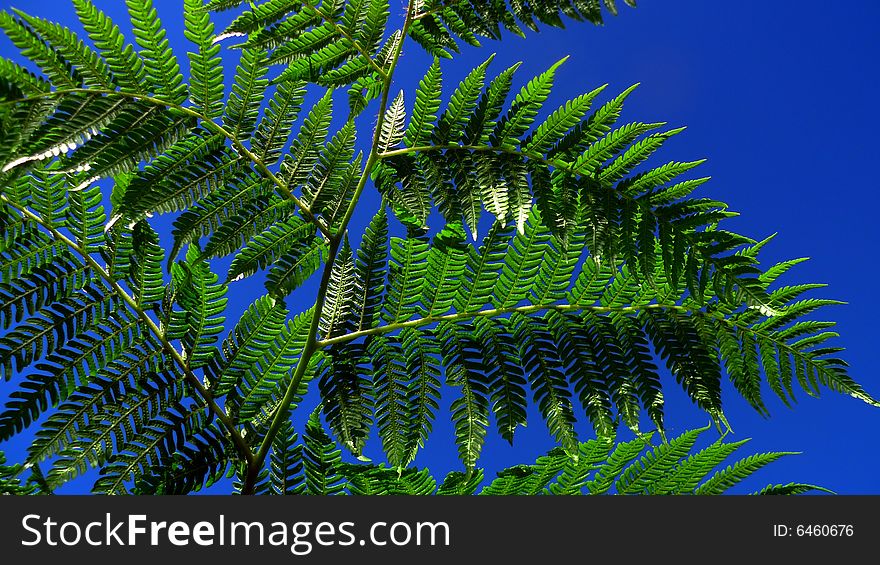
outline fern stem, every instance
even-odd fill
[[[707,317],[719,321],[732,329],[740,331],[774,344],[781,351],[798,359],[806,359],[804,353],[783,340],[779,339],[772,334],[765,333],[726,317],[721,312],[711,312],[682,305],[658,303],[619,307],[607,306],[582,306],[562,303],[558,304],[536,304],[515,307],[490,309],[414,319],[349,333],[316,342],[317,349],[322,349],[328,346],[349,342],[362,337],[385,334],[407,328],[415,328],[441,322],[451,322],[475,319],[481,317],[492,317],[514,313],[529,314],[545,311],[574,312],[583,312],[587,311],[597,314],[607,314],[614,313],[624,315],[635,314],[643,310],[662,310]],[[870,404],[880,407],[880,402],[866,400]]]
[[[22,99],[0,101],[0,106],[11,104],[18,104],[28,100],[49,98],[65,94],[99,94],[109,96],[116,96],[138,100],[178,111],[197,119],[201,125],[213,133],[221,135],[230,141],[237,152],[252,162],[256,169],[268,178],[286,197],[294,202],[304,219],[316,225],[323,235],[327,237],[331,237],[331,232],[326,224],[312,212],[310,208],[290,190],[288,186],[256,155],[252,152],[228,130],[207,117],[191,108],[168,102],[162,99],[142,94],[112,90],[85,88],[70,88],[57,90],[42,94],[30,96]]]
[[[395,47],[383,84],[380,106],[369,156],[352,198],[335,234],[329,236],[330,244],[328,258],[325,263],[313,311],[313,316],[307,340],[294,374],[282,400],[277,407],[271,424],[253,461],[249,463],[247,475],[242,490],[242,494],[253,494],[258,476],[275,437],[288,415],[288,409],[294,398],[310,361],[312,354],[319,349],[317,335],[318,327],[325,303],[331,272],[343,239],[360,197],[370,176],[371,170],[380,157],[379,147],[382,127],[386,115],[391,84],[408,29],[412,22],[413,2],[408,2],[406,10],[406,15],[400,39]]]
[[[312,354],[319,349],[317,345],[317,334],[332,269],[339,247],[339,241],[332,240],[327,261],[323,270],[307,339],[300,356],[297,366],[283,397],[274,409],[275,413],[269,428],[253,460],[248,462],[247,474],[241,491],[242,495],[253,494],[260,471],[271,447],[274,439],[284,422],[289,416],[289,408],[295,397],[310,362]]]
[[[405,328],[415,328],[441,322],[451,322],[474,319],[481,317],[492,317],[515,313],[528,314],[545,311],[575,312],[588,311],[599,314],[615,313],[624,314],[633,314],[645,309],[672,310],[687,313],[695,313],[693,309],[683,306],[672,304],[648,304],[637,306],[615,307],[591,306],[581,306],[569,304],[532,304],[523,306],[490,309],[419,318],[358,331],[319,341],[317,345],[321,348],[336,344],[352,341],[361,337],[390,333]]]
[[[249,463],[253,460],[253,455],[249,447],[236,428],[232,420],[219,406],[210,392],[189,368],[188,364],[165,337],[160,329],[149,315],[138,304],[85,249],[56,229],[44,222],[42,218],[25,207],[11,200],[7,196],[0,194],[0,200],[21,212],[24,216],[40,225],[49,232],[57,240],[62,242],[83,257],[88,264],[137,315],[143,320],[145,324],[161,343],[163,347],[184,372],[185,377],[200,395],[217,418],[227,427],[232,441]]]

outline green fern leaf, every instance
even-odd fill
[[[242,421],[251,421],[259,417],[261,413],[272,412],[274,404],[278,401],[286,388],[285,383],[290,377],[298,361],[308,333],[312,313],[310,309],[282,325],[279,332],[277,322],[272,321],[263,328],[256,326],[251,329],[246,342],[240,344],[247,349],[236,357],[236,365],[229,367],[236,372],[228,377],[227,382],[240,378],[235,392],[228,395],[227,400]],[[297,392],[297,397],[303,394],[308,380],[304,378]]]
[[[265,164],[271,164],[277,162],[286,143],[293,125],[298,117],[306,92],[304,83],[280,83],[274,96],[269,100],[265,115],[261,121],[254,137],[253,150],[258,159]]]
[[[420,302],[424,307],[424,315],[428,317],[437,316],[447,313],[452,306],[460,286],[467,262],[467,250],[463,228],[460,224],[448,224],[434,238],[433,244],[427,255],[427,269],[425,273],[425,282],[422,286]]]
[[[266,277],[266,287],[270,294],[279,299],[283,299],[300,286],[318,270],[322,262],[326,260],[327,247],[322,240],[312,240],[298,243],[289,251],[279,257]]]
[[[218,283],[218,276],[210,271],[209,265],[200,261],[200,253],[196,247],[191,246],[187,253],[187,261],[174,264],[172,271],[172,275],[179,302],[186,312],[187,331],[183,337],[184,350],[189,366],[194,368],[204,365],[210,361],[216,353],[216,336],[222,332],[225,317],[221,315],[225,308],[228,300],[225,296],[227,292],[226,284]]]
[[[484,82],[486,69],[495,56],[492,56],[482,64],[473,69],[452,94],[446,109],[439,119],[436,127],[431,135],[434,143],[440,145],[458,141],[464,130],[467,118],[474,110]]]
[[[55,49],[61,58],[76,69],[77,74],[82,78],[86,87],[93,87],[107,89],[115,89],[114,82],[106,65],[100,56],[83,43],[72,31],[59,25],[43,19],[31,16],[17,9],[13,9],[14,13],[18,15],[48,45]]]
[[[343,446],[356,456],[360,457],[370,432],[373,421],[373,385],[369,378],[371,371],[365,364],[369,362],[363,344],[357,343],[330,347],[324,361],[323,373],[319,381],[319,387],[324,404],[324,413],[330,427]]]
[[[331,271],[326,300],[319,323],[319,332],[327,339],[349,331],[353,321],[352,302],[356,291],[355,270],[352,251],[346,237]]]
[[[303,473],[304,469],[303,458],[303,445],[297,442],[298,437],[290,421],[286,420],[272,442],[272,450],[270,456],[270,477],[271,493],[279,495],[293,495],[302,494],[305,489]]]
[[[305,119],[297,135],[292,142],[291,147],[282,164],[282,174],[289,187],[301,186],[305,184],[317,162],[321,153],[321,149],[327,136],[332,115],[332,99],[329,92],[314,105]]]
[[[378,149],[381,154],[400,144],[405,134],[404,128],[406,121],[406,113],[404,103],[403,91],[401,90],[389,108],[382,123],[382,127],[380,132]]]
[[[317,410],[310,417],[306,425],[303,439],[304,451],[305,493],[312,495],[327,495],[340,494],[344,486],[342,478],[337,471],[341,462],[341,453],[332,440],[322,429]]]
[[[562,371],[563,366],[551,336],[545,328],[535,320],[516,313],[511,316],[514,340],[519,344],[524,368],[529,378],[535,399],[550,431],[561,446],[572,456],[576,456],[578,443],[575,427],[576,421],[567,382]]]
[[[556,71],[567,58],[567,57],[554,64],[545,72],[531,80],[518,94],[514,100],[511,109],[498,123],[490,136],[490,143],[495,146],[513,146],[518,143],[518,139],[531,125],[550,93]]]
[[[473,471],[483,446],[488,424],[489,403],[486,377],[482,368],[483,364],[479,354],[479,346],[471,338],[473,331],[465,326],[444,322],[438,325],[438,335],[445,367],[447,384],[459,388],[461,395],[453,401],[450,408],[455,429],[455,435],[460,459],[470,475]]]
[[[409,402],[409,392],[407,384],[410,379],[403,353],[399,340],[393,337],[377,336],[367,345],[367,352],[372,360],[373,368],[373,382],[375,401],[376,420],[384,451],[390,465],[400,470],[410,464],[410,427],[413,416]]]
[[[504,319],[491,319],[482,317],[475,320],[475,339],[480,344],[483,357],[486,363],[489,397],[499,433],[503,439],[513,444],[514,434],[518,426],[526,427],[527,421],[527,403],[526,388],[527,382],[523,368],[524,364],[513,335],[511,323]]]
[[[88,35],[105,60],[112,73],[115,82],[119,84],[122,91],[144,93],[149,92],[149,87],[146,81],[146,72],[143,61],[135,52],[133,47],[125,42],[124,38],[117,25],[94,5],[90,0],[73,0],[77,15]]]
[[[287,308],[281,303],[274,301],[271,297],[263,296],[255,301],[245,312],[223,343],[221,349],[221,355],[216,356],[207,368],[212,383],[212,390],[215,395],[221,396],[236,388],[243,380],[245,374],[249,374],[251,378],[255,378],[258,364],[275,340],[285,332],[285,322],[288,312]]]
[[[696,430],[688,430],[681,435],[653,449],[623,471],[614,486],[619,494],[638,494],[643,492],[672,470],[691,449],[701,433],[708,428],[703,428]]]
[[[189,52],[190,70],[190,97],[197,110],[208,119],[213,119],[221,116],[223,111],[223,75],[222,60],[219,56],[220,46],[213,43],[214,26],[208,13],[202,10],[203,6],[202,0],[184,0],[184,36],[198,48],[197,53]]]
[[[428,266],[429,245],[426,236],[413,235],[404,239],[395,237],[391,238],[391,258],[388,283],[382,315],[385,320],[390,323],[405,320],[422,310],[419,301]]]
[[[440,96],[442,89],[442,75],[438,58],[433,63],[419,83],[415,96],[415,104],[410,121],[402,141],[406,147],[413,147],[427,144],[430,140],[430,126],[436,119],[440,104]]]
[[[31,28],[5,11],[0,16],[0,26],[15,46],[21,51],[22,55],[35,63],[42,71],[53,85],[59,88],[78,88],[82,86],[82,80],[75,69],[62,57],[58,51],[49,46],[36,35]]]
[[[179,65],[169,45],[165,30],[152,4],[152,0],[126,0],[136,42],[142,49],[141,53],[143,57],[146,76],[157,96],[174,104],[180,104],[187,98],[187,88],[180,73]]]
[[[243,141],[250,138],[257,124],[257,120],[264,92],[268,85],[268,81],[265,77],[268,67],[266,50],[256,49],[243,49],[223,118],[224,125],[230,132],[233,139]]]
[[[347,122],[328,143],[326,147],[321,153],[314,168],[302,188],[303,200],[314,213],[319,213],[339,197],[345,178],[346,169],[344,165],[352,160],[356,138],[354,122]]]
[[[366,229],[357,257],[357,262],[355,270],[356,280],[356,293],[353,302],[356,309],[355,316],[357,320],[356,330],[362,330],[372,328],[377,321],[376,316],[382,303],[382,291],[384,287],[385,276],[388,260],[387,244],[388,238],[388,220],[384,205],[372,219]]]

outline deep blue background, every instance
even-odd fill
[[[516,88],[566,54],[572,57],[560,70],[548,110],[603,83],[610,84],[599,103],[636,82],[642,83],[626,104],[624,121],[667,121],[670,127],[687,125],[689,130],[669,141],[652,163],[710,158],[696,173],[714,177],[699,193],[728,202],[742,216],[728,222],[727,227],[758,239],[779,231],[777,239],[762,253],[765,262],[811,256],[782,282],[823,282],[829,285],[820,295],[849,302],[824,314],[837,321],[854,377],[871,393],[878,397],[874,278],[877,274],[876,150],[878,73],[880,3],[864,0],[839,5],[817,0],[764,2],[643,1],[637,10],[625,9],[602,28],[572,22],[567,30],[546,29],[525,39],[507,37],[503,43],[489,42],[444,65],[445,94],[471,68],[495,51],[494,73],[522,59]],[[798,481],[820,483],[840,493],[880,494],[877,430],[880,411],[828,390],[817,400],[800,393],[794,410],[768,395],[771,419],[760,418],[727,387],[726,408],[736,438],[755,438],[744,450],[803,451],[760,472],[741,492],[771,483]],[[509,464],[528,462],[548,448],[550,438],[536,413],[512,449],[491,430],[482,461],[489,475]],[[439,415],[434,435],[416,462],[441,473],[458,467],[447,411]],[[705,424],[708,418],[690,404],[670,377],[665,388],[669,434]],[[2,2],[0,8],[16,7],[64,23],[84,36],[68,0]],[[431,61],[413,43],[407,44],[395,82],[409,93],[407,108],[411,108],[413,88]],[[185,72],[187,44],[182,35],[182,2],[155,0]],[[245,308],[262,285],[242,282],[230,292],[230,321]],[[353,243],[375,208],[375,191],[371,187],[352,226]],[[124,3],[120,0],[95,1],[128,32]],[[27,433],[1,446],[14,462],[27,446]],[[16,50],[3,37],[0,55],[18,59]],[[303,310],[313,301],[313,285],[302,289]],[[83,492],[89,481],[67,486],[62,492]],[[392,0],[393,17],[403,12],[401,0]],[[359,129],[361,140],[369,139],[369,120]],[[367,452],[376,457],[378,442],[373,438]],[[226,14],[216,19],[219,30],[229,19]],[[160,230],[173,217],[153,222]],[[300,424],[307,412],[301,411],[295,417]]]

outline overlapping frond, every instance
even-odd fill
[[[216,39],[221,40],[233,37],[244,38],[238,46],[245,52],[262,49],[266,51],[270,65],[281,65],[283,69],[275,82],[297,81],[302,80],[323,86],[338,88],[369,78],[383,76],[388,62],[383,55],[394,40],[386,37],[386,28],[390,14],[389,0],[370,0],[347,2],[309,0],[305,2],[286,0],[269,0],[251,4],[251,9],[240,14]],[[218,10],[232,8],[236,3],[209,3],[207,8]]]
[[[167,336],[151,317],[167,298],[161,270],[164,256],[157,234],[143,221],[129,228],[102,232],[105,219],[98,189],[71,191],[69,183],[50,166],[18,177],[19,190],[3,193],[4,221],[23,226],[12,231],[8,240],[17,250],[14,276],[0,281],[3,302],[0,365],[4,379],[17,381],[19,388],[11,393],[0,419],[0,435],[6,439],[40,422],[28,452],[28,466],[50,461],[44,483],[53,488],[75,478],[91,468],[100,468],[110,474],[95,487],[102,492],[122,492],[153,471],[154,455],[137,451],[142,433],[157,438],[184,432],[176,426],[184,421],[166,418],[191,393],[185,373],[213,354],[209,345],[215,332],[223,290],[215,287],[204,266],[181,267],[175,282],[180,303],[188,306],[181,335],[189,365],[182,366],[167,358]],[[54,244],[44,248],[47,238]]]
[[[617,13],[613,0],[423,1],[410,3],[401,30],[388,27],[394,8],[387,0],[184,0],[183,34],[190,43],[188,85],[152,0],[126,0],[133,41],[89,0],[72,0],[86,36],[20,11],[0,14],[0,26],[31,66],[0,60],[0,378],[15,384],[0,418],[0,441],[36,427],[25,463],[42,493],[98,468],[95,493],[188,494],[231,476],[244,491],[283,494],[473,494],[483,478],[478,463],[490,427],[512,444],[533,403],[558,447],[533,464],[505,470],[483,494],[721,493],[784,453],[757,454],[710,474],[744,443],[722,441],[695,452],[699,429],[665,441],[663,388],[668,374],[719,428],[726,426],[722,394],[724,379],[761,414],[768,415],[767,390],[789,405],[798,389],[815,396],[825,387],[877,404],[847,373],[830,322],[814,319],[814,312],[836,302],[806,295],[821,285],[776,283],[799,259],[762,268],[757,257],[765,243],[726,230],[727,204],[693,194],[708,179],[691,176],[700,161],[645,164],[679,129],[652,122],[619,122],[632,87],[599,105],[602,86],[553,108],[545,107],[565,58],[515,89],[517,65],[490,76],[491,56],[444,94],[441,61],[464,44],[581,19],[600,25],[604,12]],[[412,465],[441,415],[445,395],[463,470],[438,481]],[[394,66],[410,39],[435,56],[413,95],[392,91]],[[350,232],[355,206],[372,180],[383,202],[361,237]],[[226,331],[228,296],[259,276],[266,289]],[[374,427],[386,458],[379,465],[343,463],[342,447],[361,460]],[[228,97],[224,87],[222,43],[235,36],[239,55]],[[316,378],[322,405],[302,426],[294,411]],[[304,308],[294,293],[324,267],[315,306]],[[175,212],[169,254],[149,218]],[[358,116],[377,98],[379,122],[364,136]],[[240,9],[226,29],[215,35],[210,11]],[[799,493],[816,487],[796,483],[768,487],[763,494]],[[598,437],[583,444],[576,432],[582,419]],[[614,445],[621,424],[641,439]],[[348,96],[348,116],[333,110],[342,89]],[[21,490],[20,484],[0,470],[2,489]],[[650,446],[646,423],[664,442]]]
[[[764,465],[792,453],[774,452],[752,455],[710,475],[724,461],[749,441],[727,442],[722,437],[708,447],[698,450],[693,445],[704,430],[689,430],[678,436],[656,446],[651,443],[651,436],[615,444],[610,440],[592,440],[578,445],[578,456],[574,458],[558,447],[539,458],[534,465],[521,465],[500,471],[496,479],[479,493],[485,495],[576,495],[631,494],[668,495],[722,494],[751,476]],[[798,483],[787,494],[795,494],[811,491],[828,491],[822,487]]]
[[[499,471],[494,480],[484,484],[483,469],[475,469],[471,476],[453,470],[440,482],[426,469],[388,467],[384,464],[343,462],[339,448],[323,428],[316,412],[308,419],[302,439],[286,420],[274,444],[269,465],[270,491],[274,494],[423,495],[549,495],[564,496],[587,495],[696,495],[723,494],[757,479],[752,476],[765,466],[795,452],[768,452],[749,455],[722,468],[723,463],[735,455],[750,440],[728,441],[724,435],[703,449],[696,446],[696,441],[706,429],[688,430],[666,443],[653,441],[652,433],[630,441],[617,441],[611,437],[592,440],[577,444],[574,454],[557,447],[541,456],[532,464],[520,464]],[[752,494],[778,494],[793,495],[808,492],[832,492],[820,486],[802,483],[791,483],[786,485],[770,485]]]
[[[615,0],[605,0],[601,3],[597,0],[534,0],[527,2],[516,0],[509,2],[502,0],[479,1],[471,0],[425,0],[415,4],[417,8],[413,17],[414,22],[409,31],[411,37],[425,49],[436,56],[451,57],[450,52],[459,52],[458,42],[476,46],[480,45],[479,37],[497,40],[507,31],[524,37],[526,29],[538,32],[540,26],[565,27],[565,20],[587,21],[600,26],[603,22],[603,8],[612,15],[617,15],[617,5]],[[635,7],[635,0],[624,0],[627,5]]]
[[[404,372],[399,342],[416,327],[422,336],[436,336],[441,350],[424,348],[420,339],[413,340],[411,351],[445,369],[448,384],[462,389],[451,408],[463,461],[471,468],[476,462],[491,414],[497,422],[500,435],[511,442],[517,427],[526,423],[527,404],[532,397],[555,439],[572,454],[577,449],[576,421],[586,417],[600,437],[611,437],[621,422],[638,433],[646,416],[661,433],[665,422],[661,362],[693,401],[720,426],[726,425],[722,402],[722,383],[725,378],[764,415],[767,388],[788,404],[793,397],[796,382],[808,394],[816,394],[821,386],[842,391],[872,404],[877,403],[847,375],[834,350],[821,345],[832,336],[827,323],[802,318],[833,301],[799,298],[814,285],[773,288],[772,284],[797,262],[784,262],[767,268],[757,278],[773,312],[753,306],[745,299],[735,308],[723,289],[708,284],[697,298],[692,294],[683,271],[671,280],[659,237],[652,242],[653,283],[649,284],[626,261],[612,267],[591,255],[584,257],[584,234],[572,234],[565,243],[551,231],[535,208],[519,233],[512,219],[494,225],[478,249],[466,244],[461,224],[450,224],[430,241],[419,232],[389,240],[392,258],[386,285],[376,284],[371,292],[353,294],[353,312],[382,300],[382,322],[352,327],[348,334],[325,338],[335,348],[364,335],[375,349],[371,356],[373,377],[396,385],[373,382],[374,393],[396,394],[377,405],[376,418],[406,419],[385,412],[404,404]],[[762,242],[739,252],[756,262]],[[393,465],[398,465],[402,446],[395,445]],[[402,443],[406,435],[399,431],[388,436]],[[376,243],[368,238],[362,252],[375,248]]]

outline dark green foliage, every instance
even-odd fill
[[[540,24],[562,28],[566,19],[590,22],[600,26],[603,22],[603,11],[598,0],[540,0],[527,2],[516,0],[509,3],[504,0],[479,1],[471,0],[426,0],[418,4],[419,8],[414,15],[415,23],[410,30],[411,37],[434,55],[450,57],[449,51],[458,52],[457,40],[470,45],[480,46],[479,37],[498,40],[504,30],[524,36],[524,28],[538,32]],[[604,7],[611,15],[617,15],[616,0],[603,0]],[[624,0],[627,5],[635,7],[635,0]]]
[[[615,442],[613,438],[597,439],[578,444],[571,455],[556,447],[530,465],[521,464],[499,471],[495,479],[481,487],[484,471],[477,468],[470,477],[456,471],[449,473],[441,483],[431,476],[428,469],[408,468],[401,470],[370,463],[345,463],[340,458],[340,451],[322,428],[316,414],[312,414],[306,425],[302,442],[291,426],[286,423],[273,444],[270,466],[271,492],[277,494],[423,495],[620,495],[635,494],[658,495],[696,495],[723,494],[748,479],[766,465],[795,452],[771,452],[753,454],[721,467],[750,440],[731,442],[722,437],[704,448],[695,447],[696,440],[707,429],[689,430],[665,443],[653,442],[650,434],[635,440]],[[799,494],[812,491],[832,492],[822,487],[801,482],[785,485],[770,485],[752,494]]]
[[[612,0],[412,1],[404,14],[389,1],[184,0],[183,33],[190,45],[187,83],[152,0],[126,0],[130,22],[121,28],[87,0],[72,0],[86,36],[20,11],[0,14],[0,26],[29,63],[0,62],[0,379],[13,387],[0,417],[0,441],[34,431],[24,465],[0,466],[0,490],[44,494],[97,468],[96,493],[180,494],[198,491],[230,476],[241,492],[287,494],[584,494],[589,493],[720,494],[784,453],[756,454],[710,474],[744,443],[719,441],[697,450],[698,429],[654,445],[649,438],[665,438],[664,388],[678,384],[724,433],[725,380],[764,417],[772,413],[767,391],[790,406],[799,392],[817,396],[825,387],[877,404],[848,374],[830,323],[813,315],[836,302],[808,295],[821,284],[777,284],[800,259],[762,266],[758,254],[767,243],[726,230],[727,204],[695,193],[708,179],[692,174],[701,161],[647,162],[681,128],[620,119],[634,86],[606,99],[603,85],[553,108],[546,105],[565,58],[527,81],[516,75],[519,65],[493,72],[491,56],[444,90],[445,60],[464,43],[584,20],[597,24],[617,10]],[[531,404],[559,446],[533,464],[510,468],[484,488],[480,458],[490,427],[512,445]],[[413,466],[440,418],[450,418],[462,468],[440,481]],[[413,39],[435,57],[413,94],[398,89],[394,70]],[[351,231],[361,197],[376,188],[382,201],[362,235]],[[226,312],[230,294],[263,288],[244,312]],[[225,96],[223,44],[236,51],[237,67]],[[322,404],[309,418],[299,409],[313,379]],[[363,454],[374,430],[385,460],[370,465]],[[176,214],[170,235],[157,233],[151,223],[154,214]],[[235,10],[228,27],[215,36],[211,11]],[[796,483],[765,488],[763,494],[794,494],[816,488]],[[640,440],[614,444],[622,425]],[[583,442],[581,424],[589,424],[597,438]],[[348,114],[338,112],[339,95],[347,96]],[[362,462],[345,462],[342,448]]]

